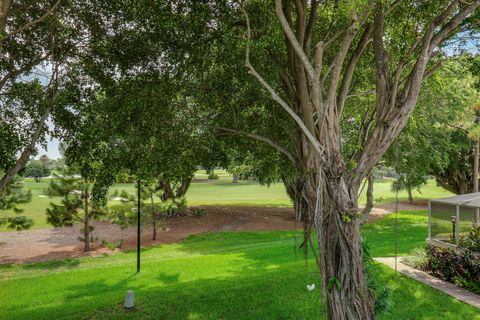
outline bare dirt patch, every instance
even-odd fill
[[[92,250],[84,254],[82,244],[78,239],[81,225],[76,225],[72,227],[52,228],[18,232],[0,232],[0,264],[47,261],[52,259],[73,258],[84,256],[98,256],[104,254],[109,254],[136,248],[136,227],[134,226],[124,229],[107,222],[94,222],[95,232],[99,239],[92,246]],[[292,208],[280,208],[237,206],[203,206],[207,214],[201,217],[187,216],[169,219],[166,230],[159,231],[156,242],[152,240],[152,225],[142,225],[142,246],[145,247],[163,243],[172,243],[181,241],[190,235],[208,232],[235,231],[255,231],[292,230],[302,226],[295,224]],[[367,222],[372,222],[394,210],[396,203],[380,204],[372,209]],[[417,202],[413,204],[399,202],[399,210],[419,210],[426,209],[426,202]],[[113,250],[100,246],[101,240],[117,243],[122,239],[124,242],[122,248]]]
[[[379,218],[385,215],[395,212],[395,210],[402,211],[412,211],[427,210],[428,205],[428,201],[424,200],[419,200],[411,203],[407,201],[399,201],[398,205],[394,202],[390,203],[386,203],[376,204],[370,213],[367,220],[368,223],[372,223]]]
[[[98,235],[99,240],[93,244],[92,249],[89,253],[84,254],[82,244],[78,239],[80,232],[80,225],[68,227],[43,229],[19,232],[8,232],[0,233],[0,263],[16,263],[45,261],[53,259],[72,258],[88,255],[93,256],[113,253],[120,250],[110,250],[99,245],[102,239],[109,242],[115,242],[124,241],[121,251],[136,248],[136,227],[130,227],[123,230],[116,225],[105,222],[94,222],[95,234]],[[275,208],[216,206],[205,206],[207,214],[201,217],[187,216],[169,219],[166,230],[158,232],[156,241],[152,241],[152,225],[143,225],[142,230],[142,246],[149,246],[162,243],[171,243],[181,241],[190,235],[208,232],[231,231],[258,231],[281,230],[291,230],[296,228],[292,208]]]

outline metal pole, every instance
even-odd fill
[[[137,209],[137,273],[141,272],[140,271],[140,261],[141,241],[140,234],[141,230],[140,227],[141,227],[140,223],[141,205],[141,188],[140,190],[141,185],[141,181],[139,178],[137,181],[137,187],[138,191],[137,198],[138,202]]]
[[[432,211],[432,206],[430,200],[428,202],[428,240],[432,239],[431,238],[431,231],[432,219],[431,215]]]
[[[455,243],[458,247],[459,244],[459,240],[460,222],[460,207],[458,204],[456,207],[456,220],[455,237]]]
[[[399,202],[398,195],[398,189],[396,192],[396,197],[395,210],[394,215],[395,213],[394,226],[394,249],[395,261],[394,259],[395,265],[395,271],[397,274],[398,256],[398,206]]]

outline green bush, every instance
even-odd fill
[[[105,240],[102,240],[101,244],[102,246],[107,248],[111,250],[115,250],[116,248],[120,248],[122,247],[124,242],[122,238],[118,243],[113,242],[109,242]]]
[[[416,248],[411,252],[410,256],[404,257],[402,261],[404,263],[409,266],[419,270],[426,271],[428,270],[428,259],[426,251],[424,248]]]
[[[427,248],[428,266],[428,271],[440,278],[469,290],[475,293],[480,293],[480,260],[472,255],[472,253],[468,251],[464,252],[458,252],[452,249],[445,249],[431,246]]]
[[[460,242],[460,246],[469,250],[480,252],[480,225],[478,225],[474,224],[471,229],[469,233],[465,237],[461,237]]]
[[[212,174],[211,172],[208,176],[208,179],[217,180],[219,179],[219,176],[216,174],[212,172]]]
[[[380,270],[371,256],[369,246],[362,240],[362,254],[364,269],[366,277],[368,287],[375,297],[375,309],[377,313],[384,312],[391,306],[392,289],[388,286],[381,282],[379,278],[379,274]]]
[[[200,217],[205,216],[206,214],[206,210],[202,208],[193,208],[191,211],[193,216]]]

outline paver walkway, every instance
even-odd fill
[[[480,309],[480,295],[475,294],[448,282],[444,281],[433,276],[427,273],[413,268],[401,263],[401,257],[398,257],[397,262],[397,271],[416,280],[428,285],[463,302],[473,306]],[[392,268],[395,269],[395,258],[391,257],[385,258],[374,258],[375,260]]]

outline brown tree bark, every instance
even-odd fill
[[[36,145],[45,125],[46,120],[50,114],[50,108],[46,108],[36,126],[35,130],[32,135],[31,140],[21,153],[14,166],[4,174],[0,181],[0,196],[2,193],[6,186],[13,178],[19,171],[23,169],[29,160],[31,156],[36,149]]]
[[[89,197],[90,196],[89,191],[88,181],[86,178],[84,181],[85,185],[84,194],[84,252],[88,252],[90,249],[90,228]]]
[[[374,193],[373,195],[374,187],[374,181],[375,181],[374,177],[373,172],[368,176],[367,181],[367,187],[366,196],[367,202],[366,200],[366,205],[362,213],[362,217],[360,219],[360,224],[362,224],[366,221],[367,221],[369,215],[374,206]]]
[[[0,196],[2,193],[6,186],[19,171],[23,169],[36,149],[36,145],[41,135],[44,131],[45,124],[56,101],[59,95],[58,88],[58,63],[54,63],[53,71],[49,83],[46,88],[45,93],[47,95],[44,102],[46,106],[41,114],[39,119],[34,128],[35,128],[31,135],[30,140],[23,150],[13,167],[8,170],[0,180]]]
[[[413,200],[412,189],[408,187],[407,186],[408,200],[411,205],[413,202]]]
[[[367,286],[365,279],[363,261],[361,256],[360,239],[360,230],[358,221],[351,218],[356,212],[356,208],[347,204],[352,204],[345,189],[340,186],[337,181],[332,181],[328,179],[324,188],[323,214],[316,222],[317,236],[320,247],[321,273],[323,278],[323,286],[327,300],[327,307],[329,319],[347,320],[352,319],[375,319],[375,301],[374,296]]]
[[[169,199],[176,199],[185,196],[191,184],[193,176],[187,176],[182,178],[177,182],[175,183],[166,179],[162,178],[159,179],[159,188],[163,190],[162,200],[165,201]],[[172,210],[166,215],[170,217],[179,216],[184,215],[184,211],[182,207],[178,209]]]
[[[315,211],[315,208],[307,195],[306,190],[304,189],[306,185],[304,177],[300,176],[292,181],[287,180],[284,178],[282,179],[285,187],[286,191],[293,203],[295,222],[301,224],[303,231],[303,239],[296,249],[303,249],[305,254],[307,254],[309,246],[311,246],[310,241],[311,232],[313,225],[313,219]],[[310,250],[314,250],[314,248],[310,248]]]
[[[460,194],[471,193],[473,189],[473,180],[472,173],[470,169],[467,172],[466,168],[458,168],[458,164],[453,164],[446,168],[440,173],[436,172],[432,173],[435,177],[437,183],[443,188],[455,194]]]
[[[238,175],[234,174],[232,177],[232,183],[238,183],[239,177]]]
[[[12,0],[1,0],[0,3],[0,32],[2,32],[2,34],[5,30],[7,20],[10,10],[12,2]]]
[[[156,240],[157,236],[157,215],[155,207],[154,202],[153,194],[150,194],[151,206],[152,215],[153,225],[153,234],[152,239],[155,240]]]

